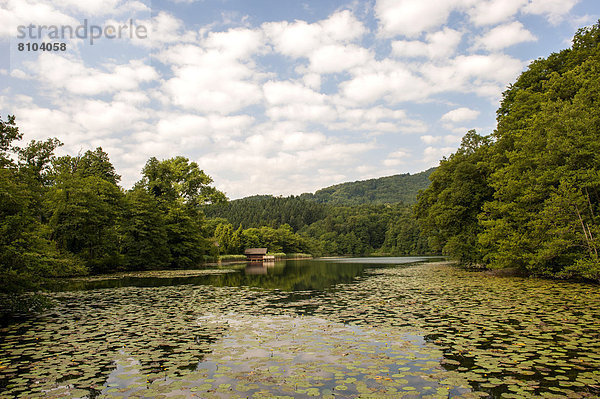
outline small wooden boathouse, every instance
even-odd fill
[[[274,256],[270,255],[267,255],[267,248],[247,248],[244,252],[246,256],[247,261],[251,262],[255,262],[274,261]]]

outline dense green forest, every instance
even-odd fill
[[[435,168],[431,168],[426,171],[415,174],[402,174],[360,181],[343,183],[318,190],[313,194],[307,193],[300,195],[300,198],[321,203],[337,205],[387,204],[402,202],[406,204],[411,204],[416,202],[416,195],[420,190],[424,189],[430,184],[429,177]]]
[[[285,197],[276,197],[268,195],[259,195],[207,206],[202,209],[206,216],[212,218],[225,218],[235,226],[254,227],[268,226],[275,228],[283,224],[288,224],[296,231],[325,217],[327,210],[327,206],[295,196]]]
[[[432,253],[413,215],[411,203],[415,203],[418,191],[427,187],[429,183],[428,177],[434,169],[412,175],[405,174],[341,184],[322,189],[313,194],[306,193],[299,196],[277,197],[266,195],[252,196],[237,200],[204,206],[203,210],[213,228],[208,230],[208,234],[215,237],[222,253],[239,254],[253,242],[259,242],[274,251],[295,252],[307,252],[317,256],[330,255],[365,255],[370,254],[405,255],[428,254]],[[299,235],[288,248],[283,242],[275,242],[271,239],[254,240],[244,239],[246,231],[253,232],[264,228],[279,229],[283,227]]]
[[[427,187],[429,183],[428,177],[434,169],[413,175],[405,174],[337,185],[318,191],[314,194],[303,194],[299,196],[277,197],[267,195],[253,196],[203,207],[204,214],[209,218],[209,224],[215,225],[216,237],[221,249],[226,248],[226,253],[242,253],[244,245],[228,245],[230,241],[238,243],[243,235],[243,229],[264,228],[278,229],[284,226],[300,236],[299,244],[292,252],[308,252],[314,255],[363,255],[372,254],[405,255],[427,254],[431,253],[426,239],[423,235],[413,215],[412,206],[402,203],[404,198],[410,203],[416,201],[418,191]],[[282,244],[272,244],[272,240],[262,240],[269,248],[282,249]],[[371,203],[363,203],[367,198],[375,198]],[[241,243],[250,243],[248,239]],[[339,205],[344,202],[350,205]]]
[[[430,182],[429,177],[435,168],[431,168],[427,171],[412,175],[408,174],[397,175],[368,180],[345,183],[328,187],[317,191],[313,194],[305,193],[299,196],[279,197],[268,195],[258,195],[211,205],[203,208],[205,215],[211,218],[226,218],[233,226],[256,227],[267,226],[275,228],[283,224],[288,224],[295,231],[299,230],[325,218],[333,212],[336,207],[341,210],[348,206],[373,205],[385,205],[412,204],[416,202],[418,192],[428,187]],[[369,212],[369,207],[364,207],[365,212]]]
[[[516,268],[537,276],[600,279],[600,110],[600,22],[590,28],[579,30],[574,38],[572,47],[533,62],[505,92],[497,116],[497,128],[490,136],[482,137],[471,131],[463,139],[460,149],[447,159],[442,160],[439,167],[431,176],[432,185],[420,195],[415,211],[434,250],[440,250],[463,263],[492,268]]]
[[[58,140],[32,141],[22,148],[14,144],[23,138],[12,115],[5,121],[0,119],[0,274],[3,293],[17,293],[38,288],[43,278],[136,269],[195,266],[205,260],[212,250],[212,242],[202,234],[205,219],[199,207],[207,203],[225,201],[225,195],[211,186],[212,180],[193,162],[181,157],[160,161],[154,158],[149,159],[142,172],[143,177],[131,190],[125,191],[118,184],[120,179],[106,153],[100,148],[75,156],[55,156],[54,152],[61,144]]]
[[[206,224],[214,228],[207,231],[208,235],[215,237],[222,253],[240,254],[245,247],[262,245],[275,252],[306,252],[316,256],[333,255],[411,255],[431,253],[426,239],[423,235],[413,215],[412,207],[400,203],[381,205],[337,206],[316,203],[295,197],[281,197],[260,196],[234,201],[227,204],[212,205],[204,208],[208,215],[218,214],[220,216],[208,219]],[[276,242],[261,231],[278,233],[281,237],[290,236],[281,242]],[[252,240],[248,239],[248,233],[264,238]]]

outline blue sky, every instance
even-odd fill
[[[151,156],[163,159],[181,154],[197,162],[232,199],[254,194],[297,195],[340,182],[425,170],[456,149],[463,134],[471,128],[488,135],[495,127],[495,114],[502,92],[532,60],[566,48],[577,29],[595,23],[600,17],[600,3],[596,0],[403,0],[345,1],[154,0],[150,3],[140,0],[0,0],[0,115],[15,114],[26,140],[59,137],[65,144],[60,153],[75,154],[99,146],[108,152],[127,188],[139,179],[144,162]],[[148,37],[112,39],[101,37],[91,46],[89,39],[66,38],[67,51],[18,51],[19,43],[42,43],[40,39],[17,37],[17,26],[80,26],[85,20],[103,29],[131,22],[148,29]]]

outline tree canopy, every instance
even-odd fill
[[[43,141],[32,141],[22,148],[15,143],[23,138],[12,115],[5,121],[0,118],[0,275],[3,280],[1,296],[39,289],[45,278],[122,270],[193,266],[199,264],[211,255],[210,238],[203,236],[204,217],[198,205],[225,200],[225,195],[210,185],[212,179],[199,169],[197,164],[181,157],[164,160],[150,159],[143,171],[143,178],[129,191],[119,186],[120,178],[110,160],[109,155],[100,148],[77,155],[54,156],[55,150],[63,143],[53,138]]]
[[[425,230],[430,233],[432,242],[457,259],[495,268],[516,267],[535,275],[554,277],[575,277],[600,280],[600,265],[598,255],[600,231],[600,112],[598,105],[600,97],[600,22],[590,28],[580,29],[575,36],[571,48],[535,61],[529,67],[505,93],[497,115],[498,127],[489,137],[479,138],[470,133],[473,139],[488,142],[466,152],[463,145],[456,154],[441,162],[439,171],[431,175],[432,185],[419,196],[417,215]],[[461,175],[469,169],[474,173],[471,177]],[[476,241],[467,241],[470,237],[477,237]]]

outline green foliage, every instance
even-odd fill
[[[249,197],[202,208],[208,217],[209,233],[219,243],[220,253],[241,253],[244,247],[257,247],[262,242],[274,242],[264,238],[269,235],[265,229],[261,237],[257,230],[266,227],[277,229],[286,224],[303,238],[302,246],[313,255],[362,255],[374,253],[396,255],[432,253],[409,207],[401,204],[413,202],[417,192],[429,184],[427,178],[434,169],[414,175],[406,174],[343,184],[319,190],[314,194],[304,194],[300,196],[278,197],[265,195]],[[247,229],[240,248],[237,243],[232,246],[228,241],[234,226],[242,226]],[[291,237],[290,247],[297,245],[295,238]],[[281,242],[275,246],[286,246]]]
[[[387,227],[398,215],[402,205],[391,206],[387,205],[363,205],[352,207],[329,207],[326,217],[301,230],[300,234],[316,239],[317,249],[312,251],[319,254],[336,255],[362,255],[370,253],[384,244]]]
[[[329,216],[333,212],[331,205],[348,206],[395,204],[402,203],[413,203],[419,190],[426,188],[429,183],[428,178],[434,168],[412,175],[406,174],[341,184],[322,189],[313,194],[306,193],[299,196],[277,197],[266,195],[258,195],[202,208],[209,218],[223,218],[235,226],[243,225],[245,228],[266,226],[274,228],[284,224],[290,225],[294,231],[298,231]]]
[[[51,138],[44,141],[37,141],[33,140],[24,148],[17,149],[19,159],[22,170],[27,172],[29,178],[36,179],[40,184],[37,188],[48,186],[51,182],[51,165],[55,160],[54,151],[63,144],[57,138]]]
[[[147,162],[142,172],[144,177],[139,184],[143,186],[156,198],[160,201],[171,203],[179,202],[188,206],[204,205],[204,204],[224,202],[226,198],[224,194],[208,184],[213,182],[211,178],[202,171],[195,162],[191,162],[185,157],[179,156],[177,157],[161,161],[153,157]]]
[[[75,259],[59,252],[54,242],[49,239],[49,230],[46,225],[41,224],[36,216],[36,209],[31,207],[37,203],[28,186],[19,181],[19,172],[0,168],[0,276],[3,281],[2,290],[6,292],[19,292],[30,289],[38,289],[40,283],[44,277],[79,274],[86,272],[81,264]]]
[[[282,252],[271,252],[269,251],[266,255],[273,256],[277,259],[285,259],[287,256],[287,254]]]
[[[420,190],[424,189],[430,184],[428,179],[434,168],[412,175],[408,174],[404,174],[353,182],[344,183],[328,187],[317,191],[313,194],[302,194],[299,198],[316,202],[337,205],[385,204],[392,204],[401,202],[409,204],[415,202],[417,194]]]
[[[244,261],[246,260],[246,256],[245,255],[235,254],[229,254],[225,255],[222,255],[218,256],[218,260],[221,261]]]
[[[8,166],[14,166],[14,162],[11,158],[11,153],[18,152],[18,147],[13,146],[13,142],[21,140],[23,135],[20,133],[16,124],[14,116],[8,115],[6,122],[0,118],[0,167],[4,168]]]
[[[237,230],[229,223],[221,223],[216,227],[214,238],[221,254],[243,254],[245,248],[267,248],[270,253],[290,253],[301,252],[307,250],[308,246],[305,239],[299,235],[293,232],[290,226],[285,224],[280,226],[276,229],[266,226],[255,228],[242,229],[241,225]]]
[[[53,178],[54,182],[46,198],[45,205],[49,218],[49,225],[52,230],[52,237],[60,249],[76,255],[83,260],[92,272],[108,272],[122,263],[119,252],[117,227],[116,223],[123,210],[124,193],[117,184],[118,176],[109,160],[108,155],[99,148],[94,151],[88,151],[82,156],[72,157],[68,156],[62,157],[56,161]]]
[[[286,197],[277,197],[265,195],[261,196],[253,196],[224,203],[207,206],[202,209],[207,217],[216,218],[226,218],[229,222],[235,226],[243,225],[245,228],[266,226],[276,228],[283,224],[289,224],[295,232],[296,231],[319,220],[325,216],[326,206],[321,204],[294,196]]]
[[[598,269],[598,245],[600,201],[598,194],[600,187],[600,112],[596,103],[600,97],[600,74],[597,67],[600,63],[599,24],[591,28],[580,30],[575,37],[572,49],[565,50],[544,60],[537,60],[532,66],[505,95],[502,107],[510,111],[499,114],[498,128],[494,135],[497,141],[491,167],[494,171],[490,178],[490,185],[495,189],[494,200],[485,205],[480,221],[485,228],[479,239],[487,247],[486,259],[492,267],[506,267],[516,264],[536,275],[551,276],[578,276],[600,280],[600,274],[588,272]]]
[[[226,200],[224,194],[207,184],[213,181],[193,163],[182,157],[161,161],[152,158],[145,167],[143,179],[129,192],[125,193],[118,184],[120,178],[106,153],[100,147],[83,155],[55,157],[53,152],[62,144],[56,139],[32,141],[24,147],[15,146],[14,142],[22,139],[14,118],[10,115],[7,121],[0,119],[0,277],[3,281],[0,297],[0,306],[14,312],[43,308],[43,301],[24,291],[41,289],[46,278],[115,271],[126,269],[153,269],[165,267],[187,267],[202,263],[210,250],[209,241],[205,238],[204,219],[198,205]]]
[[[427,237],[422,231],[411,209],[407,207],[402,213],[389,222],[385,235],[385,240],[382,247],[377,252],[382,254],[399,256],[412,255],[421,255],[432,254],[432,250],[428,244]]]
[[[288,254],[284,254],[286,258],[291,259],[309,259],[313,257],[313,255],[306,253],[286,253]]]
[[[0,120],[0,275],[3,282],[0,295],[9,295],[12,299],[22,297],[21,293],[26,290],[38,290],[44,278],[85,273],[85,268],[75,257],[59,251],[56,245],[50,238],[50,229],[43,222],[43,213],[41,207],[41,199],[46,189],[42,184],[45,180],[41,178],[46,173],[53,149],[60,143],[52,139],[46,142],[33,142],[23,149],[13,145],[13,141],[22,139],[13,117],[9,116],[6,122]]]
[[[196,210],[180,206],[172,206],[167,209],[165,217],[167,238],[167,245],[171,254],[171,267],[178,268],[182,268],[194,266],[200,264],[204,259],[204,255],[209,253],[209,241],[204,238],[201,233],[202,217]]]
[[[164,225],[166,233],[167,243],[170,253],[170,267],[188,267],[196,265],[202,262],[205,256],[211,254],[211,243],[203,234],[204,217],[199,207],[200,205],[220,203],[227,200],[225,195],[210,185],[212,179],[201,170],[195,162],[190,162],[186,157],[177,157],[159,161],[155,158],[151,158],[144,167],[142,180],[136,184],[136,189],[142,189],[154,197],[161,212],[164,216]]]
[[[219,253],[242,253],[245,247],[265,247],[274,252],[281,247],[285,253],[302,251],[317,255],[364,255],[376,252],[389,255],[426,254],[431,252],[425,238],[415,220],[410,207],[401,204],[387,205],[333,206],[294,197],[255,196],[205,208],[207,214],[221,216],[207,221],[207,233],[219,244]],[[276,233],[282,237],[278,241],[272,237]],[[296,221],[295,226],[286,223],[286,221]],[[249,227],[242,231],[242,226]],[[288,230],[297,234],[289,234]],[[234,230],[236,224],[239,228]]]
[[[84,155],[70,156],[69,155],[58,158],[52,160],[52,169],[51,176],[55,184],[60,182],[65,179],[95,177],[116,186],[120,180],[120,176],[116,172],[109,158],[108,154],[103,151],[100,146],[93,151],[89,150],[84,153]]]
[[[242,240],[243,231],[241,225],[236,231],[231,223],[224,222],[219,224],[215,230],[214,235],[215,241],[218,245],[220,253],[233,254],[240,254],[244,251]]]
[[[465,136],[458,151],[447,159],[442,160],[439,167],[431,174],[432,183],[427,190],[420,193],[415,209],[416,215],[425,233],[429,238],[429,242],[432,248],[462,262],[472,265],[481,263],[481,252],[478,245],[477,236],[481,229],[478,222],[478,215],[484,202],[491,199],[492,191],[488,183],[489,169],[486,163],[488,149],[490,145],[489,139],[478,135],[475,131],[470,131]]]
[[[124,257],[123,264],[126,269],[133,270],[159,269],[170,265],[171,254],[169,249],[165,217],[160,210],[158,201],[143,188],[136,188],[126,193],[124,211],[119,222],[118,230],[120,238],[120,252]]]
[[[529,67],[505,93],[498,113],[498,127],[490,138],[478,138],[469,132],[465,139],[472,143],[481,142],[465,151],[466,141],[458,152],[440,163],[438,170],[431,175],[432,185],[420,195],[416,214],[435,247],[464,262],[481,263],[493,268],[518,267],[536,276],[582,278],[600,281],[599,239],[600,235],[600,110],[597,103],[600,95],[600,22],[592,27],[577,31],[571,48],[535,61]]]

